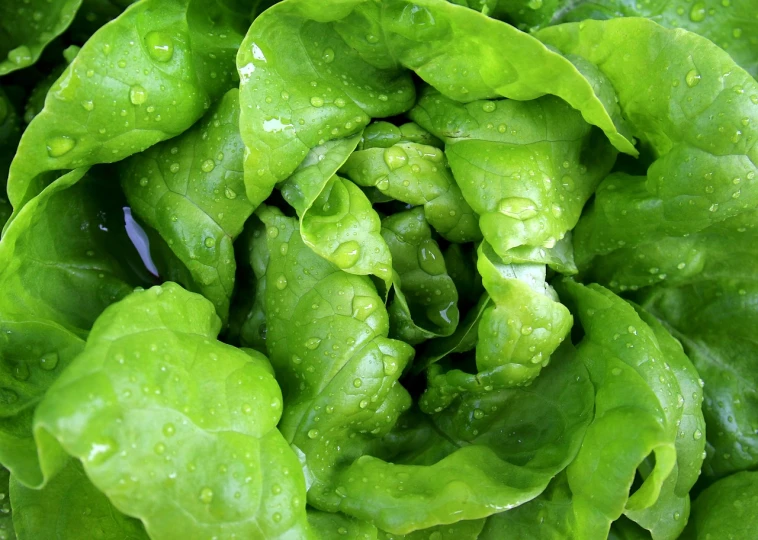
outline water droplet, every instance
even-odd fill
[[[693,436],[694,440],[698,440],[702,438],[702,432],[700,429],[696,429],[693,434]]]
[[[488,113],[491,112],[495,111],[496,107],[496,106],[495,102],[491,101],[486,101],[482,106],[483,111]]]
[[[406,165],[408,157],[404,150],[397,146],[393,146],[386,149],[383,154],[384,162],[391,171],[398,169]]]
[[[173,41],[170,35],[159,31],[154,31],[147,34],[145,38],[145,42],[148,53],[153,60],[160,62],[166,62],[170,61],[173,55],[174,49]]]
[[[87,111],[92,111],[94,108],[94,104],[92,100],[86,100],[81,103],[81,104],[83,108]]]
[[[203,487],[200,492],[199,496],[199,500],[205,504],[209,504],[212,502],[214,494],[211,488],[207,487]]]
[[[27,46],[23,45],[9,51],[7,56],[10,61],[18,66],[31,64],[32,60],[32,54],[30,50]]]
[[[362,381],[360,378],[356,378],[353,382],[353,386],[356,388],[360,388],[362,385]]]
[[[324,104],[324,99],[318,96],[314,96],[310,98],[310,102],[313,107],[322,107]]]
[[[174,174],[178,172],[180,170],[180,166],[178,162],[177,164],[176,162],[170,165],[170,172],[174,173]]]
[[[30,378],[30,371],[29,367],[26,362],[22,360],[15,364],[13,371],[13,375],[17,380],[24,381]]]
[[[274,239],[279,235],[279,229],[275,226],[269,226],[266,231],[269,238]]]
[[[212,171],[215,167],[215,162],[211,159],[207,159],[202,163],[201,168],[202,171],[208,173]]]
[[[174,424],[170,423],[168,423],[164,425],[162,430],[163,434],[167,437],[172,437],[175,433],[175,428]]]
[[[385,177],[381,177],[376,183],[375,186],[381,191],[386,191],[390,186],[390,182],[388,176],[383,176]]]
[[[212,237],[207,237],[204,242],[204,245],[208,248],[213,248],[216,244],[216,240]]]
[[[390,376],[396,373],[398,369],[398,364],[394,357],[385,354],[382,358],[384,373],[389,376]]]
[[[236,198],[237,196],[236,192],[234,190],[227,186],[224,193],[226,198],[231,200]]]
[[[59,357],[57,352],[51,352],[46,354],[41,357],[39,362],[42,369],[48,371],[54,370],[57,366],[59,361]]]
[[[314,439],[318,437],[319,433],[319,431],[315,429],[310,429],[307,434],[309,438]]]
[[[306,348],[310,350],[314,350],[320,345],[321,341],[321,339],[316,337],[313,337],[306,340],[305,344],[304,344]]]
[[[333,253],[332,257],[334,264],[343,269],[352,267],[357,263],[360,257],[360,245],[356,240],[352,240],[343,243],[338,246]]]
[[[160,442],[156,444],[154,448],[154,452],[159,455],[162,455],[164,452],[165,454],[166,446],[164,443]]]
[[[621,368],[616,367],[612,369],[611,372],[614,376],[618,376],[621,375],[622,371]]]
[[[286,277],[283,273],[276,278],[275,285],[278,290],[284,290],[287,286],[288,282]]]
[[[375,35],[373,34],[369,34],[367,35],[366,36],[366,41],[369,43],[374,44],[379,42],[379,38]]]
[[[692,69],[687,73],[685,77],[685,81],[688,87],[692,88],[698,85],[701,79],[701,75],[696,69]]]
[[[360,321],[365,321],[377,308],[377,299],[371,297],[361,296],[357,296],[353,298],[352,307],[352,317]]]
[[[527,220],[537,215],[537,205],[530,199],[518,197],[511,197],[501,200],[498,206],[498,211],[503,214],[509,217],[520,220]]]
[[[131,87],[129,95],[130,102],[135,105],[141,105],[147,100],[148,96],[147,91],[141,85],[136,85]]]
[[[326,48],[323,52],[322,57],[323,61],[328,64],[329,63],[333,62],[335,54],[333,49],[329,48]]]
[[[484,411],[480,409],[474,409],[473,414],[474,418],[477,419],[482,419],[485,415]]]
[[[57,136],[48,140],[46,147],[49,156],[55,158],[63,156],[74,148],[76,144],[75,139],[67,136]]]
[[[436,243],[431,239],[426,239],[418,246],[417,254],[419,266],[423,271],[432,276],[441,275],[445,273],[445,269],[444,259]]]
[[[692,7],[689,14],[689,17],[692,22],[702,22],[706,17],[706,5],[702,2],[696,2]]]

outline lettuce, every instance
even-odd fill
[[[758,488],[758,348],[753,334],[758,326],[758,46],[753,0],[632,2],[609,0],[5,0],[0,12],[0,538],[231,539],[493,540],[502,538],[607,540],[753,539]]]

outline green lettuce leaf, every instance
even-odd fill
[[[425,218],[424,208],[418,208],[396,213],[382,220],[382,235],[391,253],[394,273],[393,284],[394,297],[388,308],[390,323],[390,337],[414,345],[432,337],[449,336],[456,330],[459,320],[458,295],[454,282],[447,272],[443,255]]]
[[[10,496],[10,472],[3,467],[0,467],[0,539],[5,540],[16,540],[16,535],[12,518],[13,518]]]
[[[213,99],[219,97],[235,83],[233,57],[242,37],[236,28],[238,21],[215,1],[183,0],[148,0],[132,6],[119,17],[96,32],[87,42],[48,93],[44,108],[33,120],[24,133],[11,167],[8,183],[9,198],[16,212],[50,182],[53,172],[102,163],[115,162],[184,131],[203,115]]]
[[[267,206],[257,210],[266,227],[253,250],[268,262],[262,274],[258,266],[257,277],[266,280],[267,347],[284,394],[285,409],[280,427],[303,461],[310,505],[325,511],[338,511],[373,523],[380,529],[396,535],[462,520],[478,519],[534,498],[575,455],[585,428],[591,417],[592,392],[585,370],[569,349],[544,376],[537,379],[535,391],[503,389],[483,396],[463,397],[431,422],[422,418],[420,427],[404,429],[414,441],[422,437],[427,442],[410,452],[420,460],[401,455],[409,445],[390,435],[402,413],[410,407],[410,396],[396,381],[414,352],[407,344],[387,338],[390,319],[370,279],[345,273],[310,250],[298,235],[298,222]],[[512,441],[503,442],[501,433],[514,433]],[[379,483],[385,487],[380,492],[365,488]],[[551,401],[557,394],[567,398]],[[545,424],[543,431],[531,427]]]
[[[138,269],[139,257],[124,231],[122,207],[125,201],[116,186],[110,185],[107,171],[89,171],[79,169],[62,176],[28,204],[7,229],[0,243],[0,344],[0,389],[0,460],[21,483],[38,486],[43,480],[32,434],[32,420],[36,406],[48,389],[83,348],[83,340],[95,320],[108,305],[131,293],[134,286],[144,283]]]
[[[47,45],[66,30],[73,20],[83,0],[5,0],[0,6],[0,60],[0,76],[30,66],[36,62]]]
[[[585,203],[613,164],[615,154],[609,144],[585,122],[581,115],[562,100],[552,97],[523,102],[511,100],[479,101],[463,104],[450,99],[431,89],[426,89],[410,114],[415,121],[445,142],[445,152],[454,176],[464,197],[478,215],[483,235],[498,255],[508,262],[547,262],[560,271],[572,273],[573,263],[553,250],[576,224]]]
[[[645,176],[616,172],[605,179],[599,187],[592,207],[584,215],[575,230],[574,241],[578,267],[586,270],[595,259],[623,248],[628,253],[640,246],[669,237],[681,239],[727,222],[739,227],[734,218],[758,206],[758,190],[755,186],[758,157],[756,138],[758,83],[723,51],[707,40],[689,32],[668,30],[646,19],[615,19],[607,21],[590,21],[547,28],[538,33],[539,38],[567,54],[578,55],[597,65],[616,90],[620,107],[651,161]],[[651,270],[671,264],[668,253],[645,248],[645,262]]]
[[[147,540],[148,536],[139,521],[128,517],[116,510],[106,496],[95,487],[87,477],[80,463],[71,459],[62,470],[41,490],[29,488],[20,483],[12,476],[10,480],[10,496],[14,514],[14,526],[19,539],[52,538],[63,540],[78,540],[82,538],[93,538],[135,540]]]
[[[377,540],[378,531],[373,525],[367,522],[351,518],[340,513],[326,512],[322,512],[308,507],[307,517],[316,537],[325,540],[330,540],[334,538],[346,538],[358,540]]]
[[[468,242],[482,239],[478,226],[478,218],[463,197],[449,170],[444,155],[440,150],[429,143],[432,137],[413,124],[406,124],[398,128],[385,122],[375,122],[368,127],[361,149],[351,155],[340,171],[360,186],[373,187],[387,197],[412,205],[422,205],[427,220],[441,236],[452,242]],[[428,136],[418,137],[420,131]]]
[[[758,401],[754,390],[758,382],[755,367],[755,360],[758,350],[755,340],[754,330],[758,324],[758,283],[754,280],[736,278],[709,281],[678,287],[659,287],[643,294],[643,305],[663,321],[675,336],[680,340],[703,380],[705,399],[703,408],[707,429],[707,455],[703,470],[708,477],[719,477],[735,472],[756,467],[758,463]]]
[[[487,243],[480,244],[477,267],[491,303],[481,299],[479,306],[482,312],[474,315],[475,319],[468,321],[477,332],[475,373],[457,367],[453,362],[449,369],[440,364],[433,364],[428,372],[428,386],[420,401],[422,409],[426,412],[438,411],[448,406],[456,396],[463,392],[479,394],[489,392],[494,388],[529,385],[550,361],[550,357],[565,338],[571,328],[573,320],[567,308],[561,304],[552,288],[546,282],[546,270],[543,264],[505,264]],[[460,352],[462,348],[459,341],[451,352]],[[467,346],[470,338],[460,336]]]
[[[294,207],[300,219],[300,234],[306,244],[317,253],[348,273],[360,275],[372,274],[387,283],[391,278],[391,254],[380,233],[380,219],[365,194],[351,182],[335,175],[337,171],[354,150],[360,139],[360,133],[351,137],[329,141],[313,148],[291,176],[281,184],[281,192],[286,201]]]
[[[0,231],[11,214],[12,208],[6,194],[6,184],[9,167],[18,141],[20,137],[20,120],[13,104],[0,85]]]
[[[253,210],[245,194],[242,167],[244,149],[239,134],[239,103],[237,90],[230,90],[205,116],[201,121],[179,137],[159,144],[130,158],[121,166],[121,182],[128,201],[136,215],[161,235],[168,247],[190,273],[190,281],[182,284],[189,289],[202,294],[213,302],[222,321],[227,321],[236,268],[233,244]]]
[[[755,4],[750,0],[702,0],[694,3],[686,0],[654,0],[647,2],[635,2],[628,0],[581,0],[567,5],[557,13],[552,22],[579,22],[586,19],[606,19],[618,17],[645,17],[669,28],[682,28],[705,37],[729,53],[735,62],[754,76],[758,78],[758,20],[755,16]]]
[[[373,118],[402,114],[414,104],[415,92],[409,69],[450,98],[466,102],[499,96],[527,100],[554,93],[581,111],[587,122],[601,127],[618,148],[636,156],[634,147],[619,131],[605,105],[595,93],[592,85],[571,62],[534,39],[510,26],[467,9],[434,0],[394,0],[378,3],[365,0],[335,1],[316,4],[303,0],[287,0],[272,7],[255,20],[240,48],[236,63],[240,77],[242,135],[249,152],[245,165],[248,196],[255,205],[266,199],[277,183],[289,177],[313,147],[357,133]]]
[[[682,540],[703,540],[711,538],[724,538],[747,539],[752,537],[758,526],[758,517],[754,511],[754,506],[758,496],[758,472],[741,472],[730,476],[715,483],[703,491],[694,503],[692,516],[687,528],[682,536]]]
[[[573,496],[571,503],[578,537],[601,538],[607,535],[612,523],[623,514],[651,531],[655,539],[676,539],[685,526],[689,510],[689,493],[699,474],[705,442],[701,407],[702,397],[696,371],[678,343],[649,315],[635,311],[634,307],[599,285],[583,286],[565,279],[561,284],[560,292],[572,305],[574,313],[581,322],[585,335],[578,349],[595,387],[595,416],[576,458],[567,468],[568,484]],[[632,490],[635,474],[639,475],[641,482]]]
[[[178,530],[191,537],[222,535],[242,537],[308,537],[305,507],[305,485],[298,460],[276,428],[282,409],[281,393],[267,359],[261,353],[243,351],[215,340],[221,324],[211,303],[171,282],[132,294],[109,308],[97,319],[84,350],[52,386],[36,410],[34,428],[45,473],[51,476],[59,468],[63,450],[83,462],[85,473],[122,513],[140,518],[152,538],[172,538]]]

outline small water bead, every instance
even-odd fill
[[[236,198],[237,197],[237,193],[231,188],[227,186],[225,189],[224,194],[226,198],[232,200]]]
[[[216,244],[216,240],[212,237],[207,237],[204,242],[204,245],[208,248],[213,248]]]
[[[305,347],[310,350],[315,350],[320,345],[321,341],[321,339],[316,337],[312,337],[307,340],[304,344]]]
[[[203,162],[201,166],[201,170],[204,172],[209,173],[215,168],[215,163],[212,159],[208,159]]]
[[[696,69],[692,69],[687,73],[685,77],[685,81],[688,87],[692,88],[698,85],[701,79],[701,75]]]
[[[366,40],[368,43],[375,44],[379,42],[379,37],[373,34],[367,34],[366,36]]]
[[[398,369],[398,364],[394,357],[388,355],[384,355],[382,359],[384,371],[386,375],[390,376],[396,373]]]
[[[402,148],[395,146],[393,146],[386,149],[383,154],[383,158],[385,163],[390,170],[393,171],[405,166],[408,160],[408,156]]]
[[[361,249],[358,241],[352,240],[340,244],[334,251],[332,256],[334,264],[343,269],[352,267],[359,261]]]
[[[17,380],[24,381],[30,378],[30,370],[28,366],[25,361],[21,361],[15,365],[13,371],[13,375]]]
[[[175,163],[177,162],[173,163],[172,163],[169,169],[171,173],[176,173],[180,170],[180,166],[179,163]]]
[[[53,158],[60,157],[71,151],[76,145],[76,140],[68,136],[62,136],[54,137],[48,140],[46,147],[48,155]]]
[[[7,55],[8,59],[13,63],[20,66],[23,65],[29,65],[32,61],[32,54],[30,49],[27,46],[23,45],[9,51]]]
[[[473,411],[473,415],[475,419],[482,419],[485,415],[484,411],[480,409],[476,409]]]
[[[425,239],[419,246],[417,254],[419,266],[423,271],[432,276],[441,275],[445,273],[445,266],[443,257],[436,243],[431,239]]]
[[[174,50],[173,40],[170,35],[159,31],[152,31],[145,36],[145,43],[148,53],[153,60],[160,62],[169,62],[173,56]]]
[[[288,284],[286,276],[283,273],[276,278],[275,285],[278,290],[284,290],[287,286]]]
[[[174,424],[170,423],[168,423],[164,425],[162,430],[163,434],[167,437],[172,437],[175,433],[176,432]]]
[[[322,107],[324,104],[324,99],[318,96],[314,96],[310,98],[310,102],[312,106],[317,107]]]
[[[134,85],[136,86],[131,87],[129,95],[130,102],[135,105],[140,105],[144,103],[148,98],[148,94],[145,88],[139,85]]]
[[[386,191],[390,186],[390,181],[388,176],[384,176],[377,181],[375,185],[378,190],[382,191]]]
[[[689,14],[689,17],[692,22],[702,22],[706,17],[706,5],[702,2],[696,2],[692,7]]]
[[[496,106],[495,102],[490,101],[486,101],[482,106],[483,111],[488,113],[491,112],[495,111],[496,107]]]
[[[57,366],[59,361],[59,357],[57,352],[52,352],[44,355],[40,358],[39,362],[40,366],[43,370],[48,371],[54,370]]]
[[[166,445],[160,442],[156,444],[154,448],[154,452],[159,455],[162,455],[166,450]]]
[[[700,429],[696,429],[693,434],[694,441],[695,440],[700,440],[702,437],[702,432]]]
[[[310,429],[307,434],[309,438],[314,439],[318,437],[319,433],[319,431],[315,429]]]
[[[279,234],[279,229],[275,226],[268,226],[266,230],[267,236],[272,239],[275,239]]]
[[[360,378],[356,378],[353,382],[353,386],[356,388],[360,388],[362,385],[362,381]]]
[[[322,57],[323,61],[328,64],[329,63],[333,62],[335,55],[334,50],[330,48],[326,48],[323,52]]]
[[[537,215],[537,207],[535,202],[530,199],[518,197],[510,197],[500,201],[497,208],[500,213],[509,217],[523,221],[531,218]]]
[[[377,304],[376,300],[370,297],[362,296],[357,296],[353,299],[352,306],[352,315],[356,320],[365,321],[371,314],[375,312],[377,308]]]
[[[148,186],[149,182],[148,178],[146,177],[142,177],[139,181],[139,185],[143,187],[144,187]]]
[[[203,487],[200,492],[199,496],[199,500],[205,504],[210,504],[213,500],[214,494],[211,488],[207,487]]]
[[[89,112],[90,112],[95,109],[94,108],[94,104],[92,100],[86,100],[81,103],[81,104],[84,109]]]

